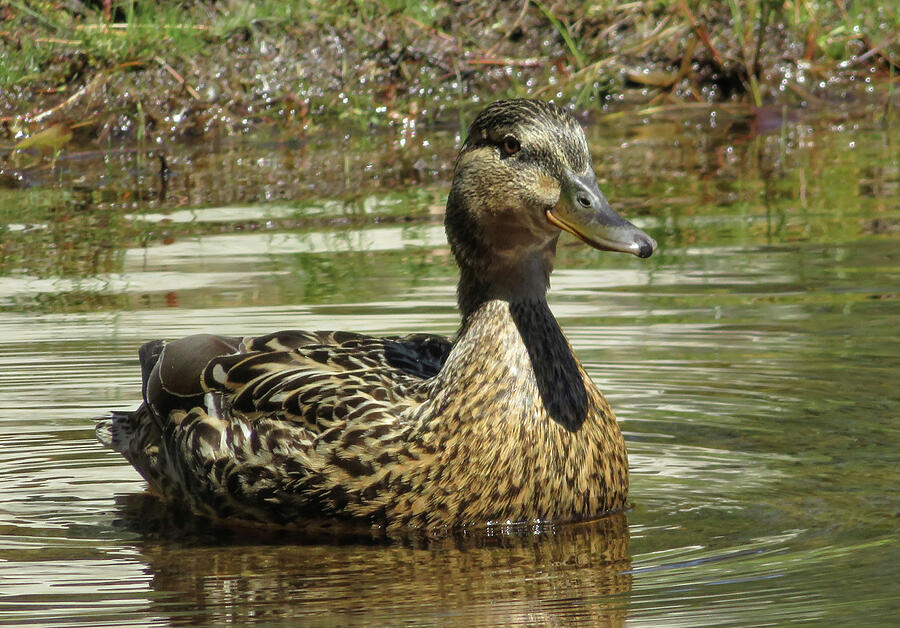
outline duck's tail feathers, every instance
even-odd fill
[[[95,434],[99,442],[104,446],[124,454],[134,449],[136,444],[134,440],[137,433],[137,428],[147,410],[143,403],[136,411],[112,411],[108,414],[96,418]]]

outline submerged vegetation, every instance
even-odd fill
[[[886,95],[896,81],[900,64],[900,11],[896,3],[871,0],[817,2],[812,0],[641,0],[634,2],[563,2],[548,0],[449,2],[398,0],[321,0],[248,2],[201,0],[149,2],[142,0],[0,0],[0,122],[7,153],[24,137],[60,124],[43,143],[26,147],[52,153],[74,133],[95,140],[207,136],[240,132],[273,121],[305,129],[335,117],[361,127],[435,120],[480,99],[508,96],[545,97],[579,106],[608,107],[623,103],[662,104],[730,101],[752,105],[812,106],[858,98],[881,87]]]

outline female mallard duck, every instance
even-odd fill
[[[186,503],[198,514],[239,524],[299,525],[322,518],[431,529],[494,521],[581,520],[624,508],[628,481],[626,447],[612,410],[576,357],[547,305],[546,291],[560,231],[569,231],[594,248],[650,256],[657,243],[613,211],[598,188],[584,131],[567,112],[552,104],[523,99],[495,102],[476,116],[457,159],[444,222],[449,242],[461,271],[457,297],[463,321],[454,340],[429,335],[377,338],[352,333],[284,331],[261,337],[193,336],[171,342],[153,341],[140,348],[144,403],[134,412],[114,412],[97,427],[100,441],[123,454],[162,497]]]

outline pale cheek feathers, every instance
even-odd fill
[[[513,204],[522,207],[537,206],[550,207],[555,206],[559,199],[560,185],[556,179],[540,171],[536,172],[530,168],[510,168],[501,162],[492,148],[484,147],[465,153],[457,164],[457,177],[464,182],[459,191],[470,198],[480,198],[483,209],[494,212],[507,211]],[[513,203],[514,199],[518,199],[521,203]]]

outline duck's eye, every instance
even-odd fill
[[[512,155],[518,152],[521,147],[519,141],[513,136],[509,135],[504,138],[502,146],[504,151],[506,155]]]

